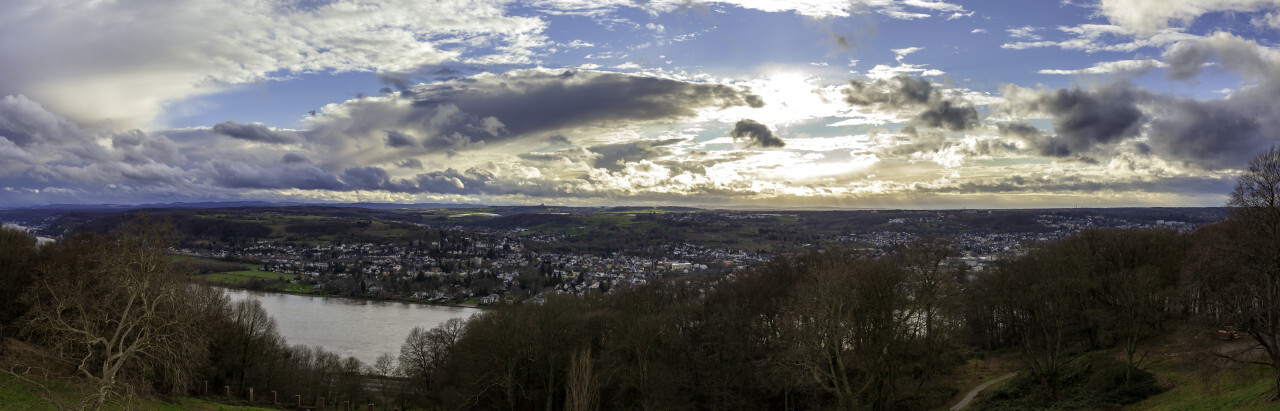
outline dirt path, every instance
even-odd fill
[[[1011,372],[985,382],[976,387],[970,391],[968,393],[961,401],[954,406],[950,408],[951,411],[955,411],[963,409],[983,390],[995,384],[1011,378],[1017,375],[1017,372]]]

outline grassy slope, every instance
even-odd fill
[[[1204,350],[1194,351],[1174,351],[1180,345],[1173,344],[1160,347],[1155,350],[1165,359],[1151,363],[1147,367],[1169,390],[1146,399],[1127,408],[1134,410],[1156,409],[1161,410],[1271,410],[1280,409],[1280,404],[1268,401],[1272,393],[1273,382],[1270,367],[1232,363],[1204,354]]]
[[[9,373],[0,372],[0,409],[9,410],[52,410],[81,408],[86,398],[85,394],[64,382],[58,381],[40,381],[36,379],[20,379]],[[114,402],[107,408],[114,409],[181,410],[238,410],[249,411],[274,409],[267,408],[227,405],[195,398],[181,397],[168,402],[153,398],[132,398]]]

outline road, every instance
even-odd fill
[[[951,411],[955,411],[963,409],[983,390],[995,384],[1011,378],[1017,375],[1017,372],[1011,372],[1009,373],[983,383],[973,389],[958,403],[954,406],[950,408]]]

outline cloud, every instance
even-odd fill
[[[843,90],[846,103],[856,106],[873,106],[890,109],[911,111],[916,113],[912,121],[916,124],[928,127],[959,131],[971,129],[979,123],[978,111],[970,104],[958,98],[946,98],[926,79],[901,74],[887,80],[874,80],[869,82],[857,80],[850,80],[850,87]]]
[[[419,142],[415,137],[397,130],[385,130],[386,134],[386,145],[389,147],[396,148],[415,147],[419,146]]]
[[[1265,15],[1254,18],[1250,21],[1255,27],[1273,29],[1280,29],[1280,13],[1276,12],[1272,12]]]
[[[0,95],[24,94],[77,123],[119,129],[150,126],[167,104],[202,95],[227,91],[238,85],[268,81],[303,73],[360,71],[407,72],[427,65],[478,60],[499,64],[533,64],[532,50],[545,44],[546,23],[538,18],[509,16],[504,1],[421,2],[416,0],[326,1],[293,6],[274,2],[226,0],[175,0],[158,3],[121,1],[83,2],[51,2],[40,0],[9,0],[0,5],[0,38],[23,39],[0,48],[0,61],[5,61],[5,75],[0,78]]]
[[[682,139],[666,139],[664,140],[645,140],[623,143],[600,145],[587,148],[589,152],[597,155],[592,162],[594,167],[612,171],[619,171],[625,168],[628,163],[633,163],[645,160],[649,160],[669,155],[673,152],[668,146],[686,141]]]
[[[238,189],[291,189],[314,190],[341,190],[346,187],[333,175],[313,166],[299,165],[273,166],[215,160],[205,165],[202,170],[208,184],[212,184],[220,187]]]
[[[930,127],[958,131],[968,130],[976,126],[979,122],[977,110],[971,105],[964,103],[956,103],[951,100],[939,99],[930,102],[925,110],[920,112],[914,119],[917,123]]]
[[[1204,100],[1181,98],[1170,98],[1161,105],[1163,115],[1151,122],[1149,146],[1154,154],[1181,160],[1190,165],[1206,169],[1240,168],[1257,153],[1276,142],[1275,130],[1280,129],[1280,102],[1275,97],[1280,91],[1280,53],[1227,33],[1217,33],[1203,40],[1179,43],[1165,52],[1164,57],[1170,66],[1165,72],[1173,79],[1189,79],[1200,73],[1207,62],[1216,58],[1219,67],[1239,73],[1247,80],[1257,82],[1255,86],[1246,87],[1224,99]]]
[[[1166,72],[1169,77],[1175,79],[1189,79],[1200,74],[1208,62],[1216,57],[1225,68],[1238,72],[1250,80],[1272,84],[1280,84],[1280,53],[1258,45],[1255,41],[1245,39],[1229,33],[1218,32],[1206,38],[1180,42],[1167,49],[1163,56],[1169,67]]]
[[[869,82],[854,80],[850,80],[850,88],[843,90],[846,103],[859,106],[880,105],[896,108],[908,107],[927,103],[932,97],[932,85],[928,80],[904,74],[900,74],[889,80],[877,80]]]
[[[1216,12],[1251,12],[1272,9],[1280,6],[1275,0],[1233,0],[1229,1],[1213,0],[1101,0],[1098,7],[1100,13],[1114,24],[1130,29],[1140,36],[1149,36],[1169,27],[1173,24],[1187,25],[1203,15]]]
[[[1034,33],[1042,28],[1031,26],[1025,26],[1023,27],[1010,28],[1006,30],[1012,38],[1036,41],[1043,40],[1043,37]]]
[[[312,161],[304,155],[297,153],[289,152],[291,153],[285,153],[281,158],[281,162],[285,164],[308,164]]]
[[[1274,118],[1280,114],[1280,104],[1274,103],[1274,95],[1264,96],[1254,91],[1230,100],[1201,101],[1190,99],[1179,99],[1164,106],[1165,115],[1151,122],[1149,145],[1152,152],[1166,158],[1180,160],[1197,167],[1211,169],[1242,167],[1249,160],[1269,144],[1274,144],[1276,137],[1268,131],[1280,125]]]
[[[1143,75],[1155,68],[1161,68],[1169,66],[1161,61],[1151,59],[1132,60],[1124,60],[1104,62],[1097,63],[1090,67],[1079,69],[1043,69],[1038,71],[1039,74],[1066,75],[1111,74],[1129,74],[1137,76]]]
[[[1110,52],[1133,52],[1139,49],[1151,47],[1163,47],[1181,41],[1198,39],[1199,36],[1171,29],[1164,29],[1146,36],[1137,37],[1135,30],[1121,26],[1108,24],[1081,24],[1074,26],[1060,26],[1056,29],[1068,37],[1064,39],[1054,40],[1025,40],[1002,44],[1000,48],[1018,50],[1037,48],[1054,47],[1066,50],[1082,51],[1087,53]]]
[[[1200,74],[1209,63],[1217,63],[1213,66],[1235,72],[1257,85],[1245,87],[1222,99],[1194,99],[1155,94],[1123,82],[1107,84],[1090,89],[1031,90],[1008,86],[1005,91],[1006,108],[1014,111],[1027,110],[1048,115],[1052,120],[1055,136],[1042,136],[1004,127],[1002,133],[1021,136],[1043,155],[1059,157],[1079,156],[1093,152],[1100,146],[1158,157],[1179,166],[1208,171],[1241,168],[1258,152],[1275,143],[1276,137],[1271,130],[1280,129],[1280,103],[1274,96],[1280,93],[1280,53],[1228,33],[1217,33],[1205,38],[1178,43],[1168,48],[1162,57],[1167,64],[1165,73],[1172,79],[1191,79]],[[1031,113],[1015,113],[1014,118],[1023,118]],[[1133,141],[1134,145],[1120,146],[1121,141]]]
[[[282,144],[290,144],[299,142],[300,138],[292,133],[274,130],[261,123],[238,123],[234,121],[226,121],[212,126],[212,132],[243,140],[265,143]]]
[[[664,0],[637,2],[626,0],[610,0],[587,2],[575,0],[541,0],[534,2],[535,7],[561,14],[584,15],[599,17],[622,7],[637,7],[652,14],[665,13],[688,9],[693,5],[705,6],[718,5],[727,5],[773,13],[789,12],[804,16],[817,18],[846,17],[856,14],[872,12],[896,19],[910,20],[942,16],[946,16],[950,19],[971,14],[961,5],[940,0],[819,0],[793,1],[721,0],[691,2],[684,0]]]
[[[423,164],[420,160],[413,158],[409,158],[398,162],[395,165],[398,167],[408,169],[421,169],[425,166]]]
[[[1007,86],[1005,94],[1008,105],[1013,106],[1015,110],[1028,110],[1047,114],[1051,117],[1056,136],[1040,143],[1041,154],[1062,157],[1089,151],[1096,146],[1113,144],[1123,139],[1139,135],[1145,117],[1137,104],[1150,98],[1144,91],[1132,89],[1128,83],[1114,83],[1095,89],[1087,90],[1074,87],[1069,89],[1043,90],[1022,89],[1015,86]],[[1008,129],[1004,131],[1024,132],[1019,129]]]
[[[780,148],[785,146],[785,142],[777,136],[765,125],[749,119],[744,119],[737,122],[730,134],[735,141],[744,139],[746,147]]]
[[[573,143],[564,135],[558,134],[546,136],[546,143],[554,145],[568,145]]]
[[[306,134],[308,139],[336,150],[345,166],[383,163],[392,153],[372,149],[358,143],[375,137],[393,148],[421,147],[423,153],[461,152],[519,139],[533,138],[555,142],[562,141],[554,137],[589,130],[610,130],[642,124],[692,118],[707,110],[719,110],[736,106],[755,107],[763,104],[759,97],[739,88],[719,84],[690,82],[650,76],[589,71],[557,71],[532,69],[498,74],[482,74],[470,77],[415,86],[400,95],[355,99],[325,108],[323,115],[314,118]]]

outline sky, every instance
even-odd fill
[[[0,9],[0,208],[55,204],[125,204],[226,201],[548,204],[578,206],[651,205],[765,208],[1013,208],[1151,206],[1221,206],[1250,159],[1280,141],[1280,0],[897,0],[695,1],[659,0],[295,0],[5,0]]]

